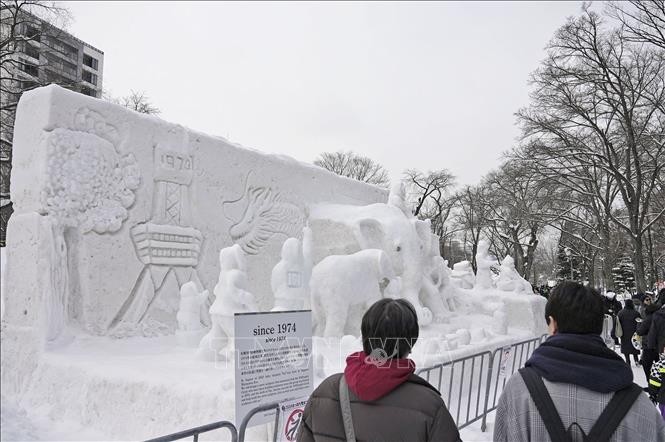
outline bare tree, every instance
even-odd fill
[[[605,30],[598,15],[586,9],[581,17],[571,19],[559,30],[548,46],[548,56],[532,77],[531,105],[518,113],[524,132],[524,139],[541,159],[541,168],[555,169],[562,179],[587,183],[585,190],[575,190],[590,195],[612,222],[629,234],[633,246],[637,289],[644,291],[646,287],[643,251],[645,233],[665,212],[653,212],[652,198],[657,181],[665,169],[665,58],[663,51],[652,46],[633,44],[622,30]],[[609,181],[617,189],[617,200],[612,199],[613,192],[607,192]],[[619,202],[626,211],[615,211]]]
[[[383,187],[387,187],[390,181],[388,173],[383,166],[371,159],[351,151],[339,151],[337,152],[323,152],[314,162],[314,164],[339,175],[376,185]]]
[[[457,206],[457,210],[454,218],[459,229],[466,232],[465,238],[471,249],[471,264],[475,273],[477,270],[477,260],[476,260],[478,245],[483,231],[487,228],[488,222],[488,208],[485,203],[488,198],[482,193],[486,192],[487,188],[481,184],[474,186],[467,186],[458,191],[454,199]],[[496,244],[491,248],[496,252]]]
[[[129,95],[118,98],[114,97],[107,92],[103,93],[103,98],[113,103],[118,104],[140,113],[156,115],[162,112],[159,109],[151,103],[151,102],[145,91],[137,91],[131,90]]]
[[[628,41],[653,44],[665,50],[665,0],[631,0],[618,2],[614,1],[608,3],[607,8],[608,14],[612,17],[617,19],[625,28],[625,34]]]
[[[455,178],[449,171],[444,169],[425,173],[412,169],[404,171],[404,182],[406,186],[409,201],[414,206],[413,214],[420,219],[429,219],[434,233],[440,237],[440,252],[443,245],[453,232],[448,222],[455,203],[455,199],[451,192],[455,183]]]

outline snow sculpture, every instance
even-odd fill
[[[476,288],[485,289],[490,289],[494,287],[494,283],[492,279],[492,274],[491,267],[495,262],[489,257],[488,253],[489,245],[485,240],[480,240],[477,247],[476,260],[477,269],[476,276]]]
[[[277,191],[271,187],[254,185],[250,185],[251,171],[246,178],[245,191],[239,199],[225,201],[222,205],[227,217],[235,223],[230,227],[229,233],[233,241],[241,246],[246,253],[252,255],[258,254],[261,250],[274,235],[279,234],[290,236],[300,235],[305,221],[305,217],[302,209],[289,201],[281,192]],[[238,220],[229,215],[235,207],[245,207]]]
[[[360,331],[360,323],[349,317],[351,307],[360,306],[363,311],[379,298],[396,296],[399,292],[400,285],[396,277],[390,261],[384,251],[373,249],[367,249],[348,255],[333,255],[325,258],[313,268],[310,282],[315,335],[329,337],[340,337],[344,335],[345,330],[354,335],[358,335]]]
[[[475,276],[470,262],[465,260],[454,264],[452,273],[450,274],[452,280],[456,287],[464,289],[470,289],[474,288],[475,282]]]
[[[431,229],[428,222],[419,220],[411,215],[406,215],[402,209],[394,204],[401,205],[399,193],[393,192],[389,204],[373,204],[365,206],[353,206],[330,204],[313,205],[310,209],[309,225],[312,230],[313,254],[313,263],[317,263],[327,256],[334,255],[346,255],[367,249],[380,249],[386,254],[397,276],[401,278],[402,290],[400,296],[410,301],[416,309],[421,327],[432,322],[432,313],[430,309],[422,305],[419,298],[425,278],[424,270],[427,254],[424,247],[431,241]]]
[[[425,307],[429,309],[434,316],[434,322],[440,323],[447,322],[451,309],[449,303],[447,286],[449,282],[446,272],[446,264],[439,252],[439,236],[432,234],[430,240],[424,250],[426,256],[424,269],[423,282],[420,293],[420,299]]]
[[[234,313],[258,311],[253,294],[247,291],[247,279],[244,252],[238,244],[220,250],[220,268],[219,279],[214,291],[216,298],[210,309],[211,329],[201,341],[199,345],[199,356],[205,359],[214,360],[218,357],[227,359],[232,358],[234,330]]]
[[[498,289],[503,291],[519,293],[524,292],[528,294],[532,293],[532,289],[530,283],[527,281],[516,271],[513,258],[509,255],[503,259],[500,268],[500,273],[496,283]]]
[[[183,331],[195,331],[203,328],[200,311],[201,307],[208,298],[208,291],[198,292],[195,282],[191,281],[186,283],[181,287],[180,294],[180,300],[179,309],[176,317],[178,322],[178,330]]]
[[[169,130],[163,140],[156,144],[153,157],[154,183],[150,220],[135,225],[129,230],[138,257],[144,266],[133,288],[110,325],[109,330],[112,337],[123,337],[133,335],[139,328],[144,335],[172,333],[177,326],[173,318],[175,312],[173,307],[178,301],[173,296],[179,292],[185,282],[191,280],[200,283],[197,267],[203,238],[200,231],[194,228],[190,194],[190,188],[194,173],[194,159],[189,146],[189,137],[184,127],[176,126]],[[208,309],[211,303],[207,301],[202,307],[203,324],[209,325]],[[177,278],[167,278],[169,273],[174,273]]]
[[[412,216],[412,212],[407,208],[406,201],[406,192],[405,187],[403,182],[400,181],[392,185],[389,196],[388,200],[388,204],[400,209],[405,216],[410,217]]]
[[[133,154],[119,152],[117,130],[112,126],[105,123],[101,115],[86,108],[81,108],[74,117],[74,126],[76,131],[57,127],[46,135],[48,153],[47,166],[47,180],[42,193],[43,203],[47,213],[55,217],[63,226],[79,228],[82,233],[94,231],[99,234],[118,231],[128,215],[128,210],[134,203],[136,190],[141,183],[140,172]]]
[[[293,310],[307,308],[309,304],[309,280],[310,272],[306,263],[301,243],[297,238],[288,238],[284,243],[282,247],[281,260],[273,269],[271,277],[271,287],[274,295],[275,305],[272,311]]]

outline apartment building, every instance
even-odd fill
[[[21,95],[25,91],[53,83],[90,96],[101,98],[102,92],[104,55],[102,51],[41,19],[23,11],[18,12],[9,8],[3,8],[1,21],[3,40],[7,35],[12,41],[3,50],[2,72],[0,98],[1,117],[0,144],[0,246],[4,246],[7,221],[12,211],[9,192],[10,186],[11,156],[15,107]]]

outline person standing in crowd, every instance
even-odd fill
[[[652,321],[650,327],[647,337],[649,347],[656,348],[659,353],[661,353],[665,347],[665,306],[661,306],[657,311],[653,313]]]
[[[403,299],[385,299],[375,302],[363,316],[361,324],[363,351],[348,355],[344,373],[332,375],[323,381],[312,394],[308,401],[303,414],[297,437],[298,442],[343,440],[384,441],[461,441],[458,430],[439,392],[425,380],[415,374],[415,363],[407,358],[418,337],[419,331],[416,312],[412,304]]]
[[[600,336],[604,318],[602,297],[596,290],[571,281],[560,283],[552,292],[544,309],[550,337],[533,352],[523,368],[509,379],[505,386],[497,407],[493,440],[499,442],[516,442],[562,440],[582,440],[591,435],[593,440],[665,442],[665,422],[642,389],[634,383],[632,371],[615,352],[607,348]]]
[[[623,333],[620,338],[621,344],[621,352],[624,356],[626,360],[626,363],[630,365],[630,355],[633,355],[636,367],[639,363],[638,359],[639,351],[633,345],[632,338],[637,329],[637,319],[641,317],[634,307],[632,299],[626,299],[624,308],[619,312],[618,317]]]
[[[642,322],[638,324],[636,332],[642,339],[642,352],[641,363],[644,371],[646,379],[649,379],[652,365],[658,358],[658,351],[656,347],[652,347],[648,340],[648,336],[651,326],[653,318],[653,314],[659,309],[658,305],[651,303],[645,309],[645,316]]]
[[[643,319],[645,318],[646,314],[646,308],[650,305],[652,305],[652,297],[650,294],[646,294],[640,307],[638,310],[638,312]]]
[[[616,331],[617,315],[622,308],[621,304],[617,299],[617,295],[613,292],[607,292],[603,298],[605,309],[605,314],[610,315],[612,319],[612,327],[610,335],[614,341],[614,345],[619,345],[619,339],[616,335]]]

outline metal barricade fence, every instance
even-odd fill
[[[508,379],[522,367],[537,347],[546,339],[547,335],[543,335],[537,338],[526,340],[496,349],[492,354],[490,361],[490,367],[488,375],[484,413],[482,419],[481,430],[485,432],[487,414],[496,409],[498,400]]]
[[[485,413],[484,408],[485,392],[487,388],[488,373],[490,369],[491,351],[480,353],[454,360],[431,367],[419,370],[417,374],[424,378],[439,390],[459,430],[460,429],[482,418]]]
[[[186,430],[149,440],[145,442],[169,442],[191,437],[193,437],[193,442],[198,442],[198,438],[200,434],[209,432],[221,428],[227,428],[231,434],[231,442],[238,442],[238,433],[235,426],[230,421],[220,421]]]

